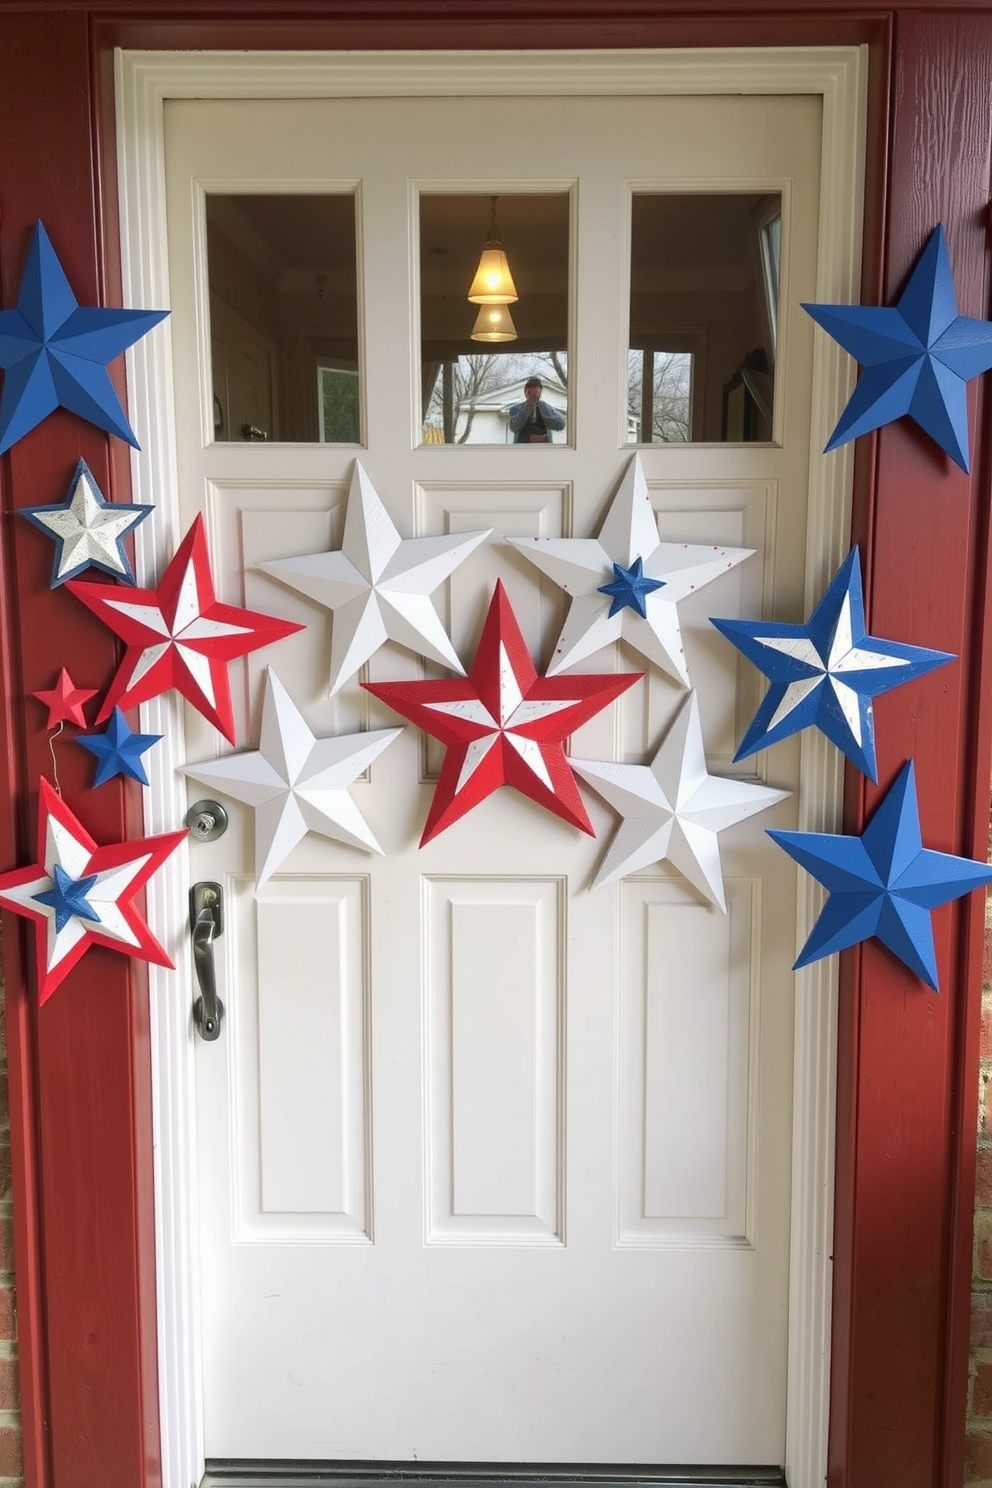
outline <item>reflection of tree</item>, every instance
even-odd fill
[[[441,431],[445,443],[466,443],[469,439],[476,413],[475,401],[530,375],[538,375],[567,387],[567,355],[559,350],[529,354],[516,352],[472,353],[432,368],[433,383],[427,405],[425,425]]]
[[[628,352],[628,412],[637,425],[639,443],[665,442],[688,442],[691,438],[691,384],[692,358],[689,352],[633,351]]]

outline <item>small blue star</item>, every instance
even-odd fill
[[[992,323],[958,315],[953,278],[942,225],[932,232],[895,308],[805,304],[802,308],[863,366],[863,373],[826,447],[826,452],[908,414],[966,473],[969,469],[966,382],[992,367]]]
[[[153,512],[152,506],[107,502],[85,460],[79,459],[64,501],[54,504],[22,508],[20,513],[48,537],[55,538],[55,547],[50,584],[53,588],[93,567],[131,584],[134,578],[124,539]]]
[[[73,917],[99,922],[100,918],[85,897],[97,881],[98,875],[93,874],[74,881],[59,863],[55,863],[53,869],[54,882],[51,889],[32,896],[35,901],[54,909],[56,933],[61,932]]]
[[[767,834],[829,891],[829,897],[793,969],[797,969],[875,936],[935,991],[939,991],[930,910],[992,881],[992,865],[922,848],[913,761],[907,762],[860,837],[772,830]]]
[[[614,581],[600,587],[596,591],[613,597],[608,616],[612,617],[627,607],[634,609],[642,618],[646,618],[645,596],[665,586],[662,580],[643,577],[643,559],[639,555],[628,570],[617,562],[613,563]]]
[[[853,548],[805,626],[746,620],[712,619],[712,623],[771,680],[769,688],[734,757],[737,761],[814,724],[871,780],[877,779],[872,698],[955,659],[952,654],[873,637],[866,632],[858,547]]]
[[[106,368],[108,364],[167,315],[166,311],[134,311],[79,306],[42,222],[38,221],[30,248],[16,309],[0,311],[0,368],[5,372],[0,408],[0,453],[5,452],[60,406],[137,448],[137,443]]]
[[[145,785],[150,783],[139,757],[161,739],[161,735],[146,735],[135,733],[131,730],[121,709],[115,707],[105,730],[76,737],[75,741],[94,755],[98,762],[93,784],[95,788],[117,775],[130,777]]]

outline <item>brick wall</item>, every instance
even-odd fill
[[[15,1304],[14,1297],[11,1176],[5,1022],[2,980],[0,980],[0,1488],[22,1488],[21,1461],[21,1437],[18,1390]]]
[[[972,1330],[966,1449],[966,1483],[992,1488],[992,896],[990,892],[986,900],[985,945],[983,973],[979,1090],[978,1138],[972,1292]]]

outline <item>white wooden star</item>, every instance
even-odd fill
[[[688,688],[689,684],[677,607],[680,601],[752,555],[752,549],[661,542],[639,454],[631,460],[597,538],[510,538],[506,539],[571,597],[571,604],[546,675],[553,676],[623,637],[633,648]]]
[[[257,887],[261,887],[309,831],[379,854],[383,852],[348,791],[348,787],[403,730],[394,728],[317,739],[273,670],[267,668],[259,749],[229,755],[212,762],[182,767],[181,772],[255,809],[255,862]]]
[[[788,796],[789,792],[707,773],[696,694],[693,690],[683,702],[651,764],[643,766],[568,758],[570,766],[623,817],[594,879],[593,888],[631,874],[660,860],[668,860],[711,902],[726,912],[718,837],[720,831],[763,810]]]
[[[332,633],[330,695],[334,695],[388,638],[463,675],[465,671],[433,606],[429,596],[489,534],[491,529],[464,534],[402,539],[361,464],[356,460],[349,492],[342,549],[329,552],[263,562],[256,566],[334,612]]]

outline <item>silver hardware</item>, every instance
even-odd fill
[[[269,432],[256,425],[246,422],[241,425],[241,436],[243,440],[251,442],[264,442],[269,440]]]
[[[223,892],[220,884],[212,882],[199,882],[192,886],[190,892],[190,921],[192,933],[194,964],[200,992],[192,1010],[195,1027],[204,1041],[214,1041],[219,1038],[224,1015],[224,1006],[217,994],[213,950],[213,941],[223,933]]]
[[[214,841],[225,833],[228,825],[228,816],[226,810],[218,802],[211,800],[201,800],[191,805],[184,818],[184,823],[198,842]]]

